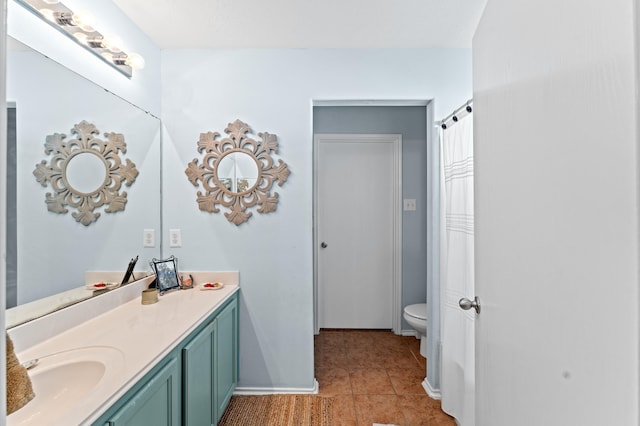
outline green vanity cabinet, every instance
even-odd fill
[[[235,293],[218,309],[211,315],[97,420],[92,426],[181,426],[203,426],[216,425],[223,413],[236,387],[238,375],[238,293]]]
[[[215,376],[216,390],[215,394],[216,414],[214,425],[219,420],[231,398],[237,384],[238,376],[238,303],[229,303],[220,313],[217,318],[217,327],[214,362],[215,364]]]
[[[158,372],[121,408],[115,414],[106,424],[110,426],[128,426],[147,425],[162,426],[179,425],[180,412],[179,399],[179,390],[178,364],[176,359],[172,359]]]
[[[183,405],[184,425],[198,425],[207,426],[216,424],[216,407],[214,403],[215,395],[215,370],[214,359],[217,324],[216,319],[189,342],[182,350],[183,374]]]
[[[215,320],[209,324],[187,343],[182,350],[183,374],[183,402],[184,426],[191,426],[216,425],[223,413],[232,395],[237,383],[238,369],[238,303],[229,303],[217,314]]]

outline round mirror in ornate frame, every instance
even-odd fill
[[[48,211],[63,214],[68,212],[67,205],[78,210],[71,214],[76,220],[86,226],[96,221],[100,215],[95,209],[106,205],[105,212],[110,213],[124,210],[127,199],[127,192],[119,192],[123,182],[128,186],[132,185],[139,173],[134,163],[128,159],[123,163],[119,152],[126,153],[126,145],[123,134],[110,132],[105,134],[106,140],[98,138],[99,131],[94,124],[83,121],[74,126],[70,131],[76,138],[66,141],[67,135],[58,133],[46,136],[45,154],[52,155],[50,163],[45,160],[38,164],[33,172],[38,182],[43,186],[51,185],[54,192],[45,194]],[[102,184],[90,185],[91,189],[73,187],[72,182],[84,178],[80,176],[69,179],[68,171],[70,163],[79,161],[88,155],[95,156],[104,166],[104,178],[100,179],[103,175],[98,176],[98,181]],[[90,166],[88,172],[95,172]],[[87,166],[83,172],[87,174]]]
[[[268,213],[276,210],[279,194],[275,192],[271,194],[272,185],[277,182],[280,187],[287,179],[290,173],[287,164],[280,159],[276,163],[270,153],[278,153],[277,136],[266,132],[257,133],[261,140],[255,140],[247,135],[251,130],[248,124],[236,119],[223,130],[229,136],[221,138],[218,132],[201,133],[198,143],[198,152],[203,153],[202,163],[198,165],[198,159],[191,160],[185,172],[190,182],[195,186],[202,184],[203,191],[197,192],[197,202],[200,210],[216,213],[220,211],[218,205],[228,208],[230,212],[225,214],[228,220],[237,225],[246,222],[253,213],[246,210],[256,205],[258,213]],[[250,160],[254,162],[257,173],[247,173],[247,163]]]

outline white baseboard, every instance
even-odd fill
[[[428,378],[425,378],[422,383],[422,385],[426,392],[428,396],[432,398],[432,399],[439,400],[441,399],[441,394],[440,389],[434,389],[430,384],[427,379]]]
[[[314,377],[314,386],[311,388],[288,388],[266,387],[236,387],[233,395],[254,395],[277,394],[317,394],[319,391],[319,385],[318,381]]]
[[[413,336],[417,339],[420,339],[420,336],[416,330],[402,330],[401,333],[402,336]]]

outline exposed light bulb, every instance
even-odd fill
[[[127,66],[128,65],[133,69],[138,70],[143,69],[145,65],[145,61],[143,57],[140,55],[136,53],[129,53],[126,62]]]
[[[54,12],[53,10],[44,8],[45,9],[40,9],[39,11],[42,16],[49,21],[54,22],[55,22]]]
[[[98,35],[99,36],[95,36],[87,37],[87,46],[91,47],[92,48],[98,48],[102,49],[105,48],[102,36]]]
[[[112,35],[108,35],[104,37],[103,43],[107,49],[114,53],[118,53],[122,51],[121,49],[122,45],[122,41],[119,37]]]
[[[91,14],[87,12],[79,12],[73,14],[73,20],[75,24],[83,30],[87,32],[91,32],[95,31],[94,24],[95,26],[95,17]]]
[[[79,32],[77,32],[73,34],[75,38],[76,38],[78,42],[84,45],[88,45],[87,39],[87,35],[85,33]]]
[[[116,66],[126,65],[127,57],[127,55],[123,53],[115,53],[117,54],[112,54],[112,60],[113,64],[118,65]]]

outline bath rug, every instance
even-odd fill
[[[223,416],[217,426],[331,426],[332,420],[332,398],[314,395],[278,394],[276,395],[234,395],[231,400]]]

